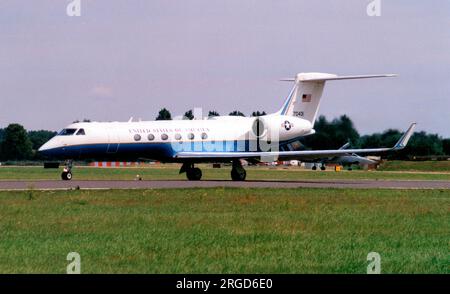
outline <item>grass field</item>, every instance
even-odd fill
[[[81,272],[86,273],[366,273],[368,252],[375,251],[381,255],[381,273],[450,273],[449,239],[450,235],[450,192],[446,190],[262,189],[214,188],[202,189],[67,191],[42,191],[0,192],[0,273],[64,273],[67,265],[66,256],[71,250],[81,254]]]
[[[391,180],[395,179],[402,180],[450,180],[450,172],[426,172],[420,171],[414,172],[410,171],[406,172],[392,171],[368,171],[360,170],[335,172],[330,170],[326,171],[314,171],[308,170],[298,167],[278,167],[274,168],[264,167],[246,167],[248,180],[292,180],[315,179],[321,180],[326,179],[364,179]],[[161,165],[141,168],[107,168],[75,167],[73,170],[75,180],[133,180],[138,174],[145,180],[149,180],[186,179],[185,174],[178,174],[180,165],[174,164]],[[45,169],[42,167],[15,167],[5,166],[0,168],[0,180],[23,180],[52,179],[56,180],[60,179],[61,170],[51,169]],[[202,168],[203,174],[203,179],[210,180],[219,180],[230,179],[230,173],[231,167],[227,166],[217,169],[211,168],[211,165],[198,165]]]
[[[380,166],[380,170],[385,171],[415,171],[438,172],[450,172],[450,161],[449,160],[445,161],[388,161],[384,163]]]

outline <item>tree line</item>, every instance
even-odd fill
[[[156,120],[172,120],[172,116],[170,112],[170,111],[165,108],[162,108],[159,112],[156,118]],[[194,119],[194,114],[192,109],[187,111],[183,114],[183,119],[192,120]],[[250,116],[254,117],[266,115],[266,111],[253,111]],[[235,110],[231,112],[227,115],[234,116],[241,116],[245,117],[245,114],[237,110]],[[208,112],[208,117],[220,116],[220,115],[217,111],[213,110]]]
[[[13,123],[9,125],[4,129],[0,129],[0,160],[5,161],[10,160],[14,161],[19,160],[37,160],[42,159],[37,152],[38,148],[57,134],[55,133],[57,132],[44,130],[32,131],[28,131],[20,124]]]
[[[403,132],[395,129],[388,129],[383,132],[360,136],[349,116],[343,115],[338,118],[328,121],[325,116],[319,116],[314,127],[316,134],[302,138],[302,143],[310,149],[335,149],[339,148],[348,142],[352,148],[371,148],[392,147],[402,137]],[[415,157],[438,156],[450,156],[450,138],[445,139],[436,134],[430,134],[423,131],[419,132],[415,132],[411,138],[407,146],[402,150],[387,154],[385,158],[392,159],[414,159]]]
[[[330,121],[324,116],[320,116],[317,120],[314,127],[316,134],[302,138],[301,142],[306,149],[337,149],[348,142],[350,143],[352,148],[367,148],[392,147],[402,135],[401,131],[393,129],[389,129],[381,133],[376,133],[368,135],[360,135],[356,129],[351,119],[347,115],[343,115]],[[9,125],[4,129],[0,129],[0,161],[40,160],[42,159],[37,152],[38,148],[51,138],[56,135],[56,132],[47,130],[27,131],[22,125],[14,123]],[[436,134],[430,134],[422,131],[414,133],[407,147],[399,152],[391,153],[387,155],[387,159],[412,159],[418,156],[435,156],[446,155],[450,156],[450,138],[444,139]],[[158,113],[157,120],[172,120],[170,112],[164,108]],[[193,111],[189,110],[184,115],[184,119],[194,119]],[[263,111],[254,111],[250,116],[259,116],[267,114]],[[228,114],[238,116],[246,116],[241,112],[236,110]],[[219,116],[218,111],[209,111],[208,116]],[[90,120],[84,120],[86,123]]]

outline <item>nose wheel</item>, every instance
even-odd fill
[[[67,161],[64,168],[62,173],[61,174],[61,179],[67,181],[71,180],[73,175],[72,174],[71,170],[72,168],[72,161],[70,160],[68,161]]]
[[[61,176],[62,180],[71,180],[72,178],[72,173],[70,171],[64,172],[66,171],[62,172]]]

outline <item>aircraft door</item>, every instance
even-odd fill
[[[120,144],[120,140],[119,135],[117,130],[113,128],[109,128],[107,134],[108,132],[108,142],[107,153],[111,154],[113,153],[117,153]]]

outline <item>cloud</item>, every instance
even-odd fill
[[[104,85],[97,85],[90,90],[90,95],[99,98],[109,98],[113,97],[113,92],[112,88],[109,87]]]

